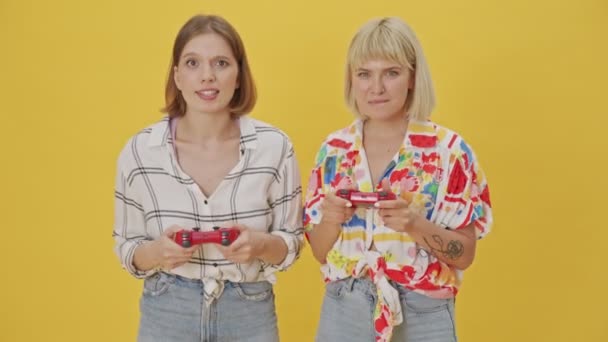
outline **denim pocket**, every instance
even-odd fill
[[[345,281],[343,280],[338,280],[336,281],[332,281],[326,284],[326,294],[331,297],[338,299],[342,297],[344,292],[345,285]]]
[[[234,283],[234,285],[236,292],[240,298],[251,301],[262,301],[267,299],[272,296],[273,290],[272,284],[266,281],[259,281],[261,282]]]
[[[429,313],[436,312],[447,309],[449,303],[452,299],[439,299],[433,298],[417,293],[413,291],[408,291],[402,294],[402,298],[405,302],[405,305],[407,309],[417,313]]]
[[[174,278],[167,274],[158,272],[145,279],[144,283],[143,292],[144,295],[155,297],[160,296],[167,292],[170,286],[174,282]]]

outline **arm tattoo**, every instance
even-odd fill
[[[448,242],[447,246],[444,247],[444,243],[439,235],[431,235],[434,242],[433,246],[424,236],[424,241],[430,249],[430,251],[436,255],[440,255],[441,254],[445,257],[453,260],[461,256],[464,252],[464,248],[461,242],[456,240],[452,240]]]

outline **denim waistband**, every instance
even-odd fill
[[[183,287],[198,289],[203,289],[204,285],[204,281],[201,279],[194,279],[171,273],[163,272],[158,272],[157,275],[165,278],[169,282],[178,286]],[[223,283],[224,287],[233,287],[237,284],[243,284],[263,282],[267,282],[266,280],[262,280],[257,282],[234,282],[226,280],[219,280],[220,283]]]

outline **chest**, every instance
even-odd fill
[[[341,164],[336,173],[338,178],[352,177],[360,189],[370,189],[367,184],[376,189],[383,176],[389,179],[391,190],[411,203],[424,212],[431,214],[438,197],[440,188],[447,186],[449,162],[449,155],[445,155],[436,150],[427,150],[423,151],[413,148],[397,147],[393,150],[388,150],[375,146],[371,146],[363,151],[354,150],[344,154]]]
[[[394,159],[398,157],[397,155],[400,149],[402,140],[388,141],[375,141],[370,139],[369,141],[366,141],[364,145],[365,153],[373,187],[375,188],[380,182],[387,170],[391,165]]]
[[[177,149],[178,161],[182,169],[201,189],[206,196],[210,196],[229,173],[239,163],[240,153],[238,140],[234,140],[236,141],[223,144],[219,144],[208,146],[201,146],[177,145]]]

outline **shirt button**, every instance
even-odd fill
[[[204,200],[204,204],[207,205],[208,203],[208,201],[206,200]]]
[[[216,267],[219,265],[216,263],[211,264],[215,267]]]

